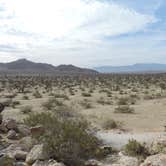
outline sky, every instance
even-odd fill
[[[54,65],[65,64],[71,64],[84,67],[92,67],[108,65],[114,66],[118,65],[126,65],[138,63],[166,63],[166,0],[0,0],[0,62],[7,62],[24,58],[37,62],[50,63]]]

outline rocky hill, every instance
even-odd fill
[[[19,59],[19,60],[8,63],[0,63],[0,72],[16,72],[23,73],[21,72],[39,73],[43,73],[60,74],[96,74],[97,72],[97,71],[90,69],[81,68],[71,65],[64,65],[54,66],[50,64],[44,63],[37,63],[30,61],[26,59]]]

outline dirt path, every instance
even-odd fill
[[[126,144],[127,144],[128,140],[130,139],[134,139],[138,141],[143,143],[144,142],[148,144],[150,144],[156,139],[160,137],[162,137],[166,136],[166,133],[162,132],[152,132],[136,133],[123,133],[119,134],[114,132],[110,132],[100,131],[97,133],[97,137],[102,140],[103,140],[103,142],[107,145],[109,145],[119,150]]]

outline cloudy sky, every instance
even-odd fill
[[[166,0],[0,0],[0,62],[6,62],[22,58],[26,58],[38,62],[44,62],[51,63],[55,65],[62,64],[74,64],[74,65],[91,67],[105,65],[125,65],[137,63],[149,63],[153,62],[160,63],[166,63]]]

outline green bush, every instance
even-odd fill
[[[141,157],[146,158],[149,154],[148,150],[145,146],[145,145],[142,144],[133,139],[131,140],[129,140],[128,144],[125,145],[124,150],[125,153],[130,156],[137,157]]]
[[[100,142],[90,131],[89,133],[87,122],[78,120],[65,120],[57,118],[56,116],[50,113],[42,113],[38,114],[31,114],[24,120],[25,124],[32,126],[41,125],[45,128],[45,131],[42,136],[40,136],[37,138],[39,142],[43,143],[45,147],[45,149],[50,156],[58,161],[60,161],[69,166],[82,166],[85,160],[95,157],[99,147]]]

